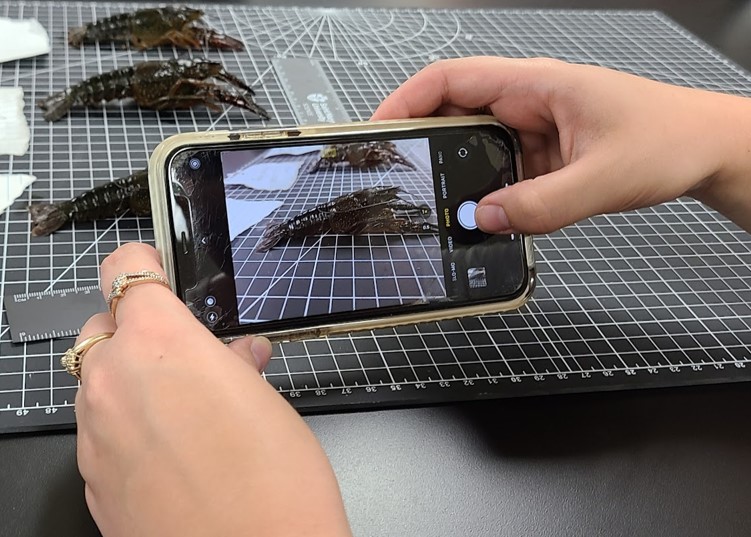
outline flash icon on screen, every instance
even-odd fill
[[[487,287],[486,271],[485,267],[470,267],[467,271],[468,280],[470,288],[482,288]]]

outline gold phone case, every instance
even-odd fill
[[[320,138],[351,134],[364,135],[388,132],[399,134],[430,128],[446,128],[489,125],[497,126],[507,130],[513,138],[517,176],[523,178],[521,147],[515,132],[507,128],[491,116],[465,116],[461,117],[431,118],[338,124],[328,124],[260,130],[238,131],[219,131],[178,134],[166,139],[154,150],[149,163],[149,185],[156,246],[169,281],[175,292],[176,279],[171,237],[173,232],[168,210],[169,196],[165,174],[168,161],[176,152],[187,148],[220,145],[224,147],[256,141],[291,140],[307,140],[313,142]],[[507,301],[444,309],[331,324],[321,324],[316,326],[269,332],[251,330],[259,325],[249,325],[248,333],[261,334],[273,340],[280,341],[317,337],[333,334],[389,327],[495,313],[517,309],[526,303],[533,291],[536,279],[535,262],[531,236],[524,236],[524,248],[528,274],[526,287],[518,298]],[[223,339],[228,340],[243,336],[238,335]]]

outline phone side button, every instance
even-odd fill
[[[273,130],[269,131],[257,130],[250,131],[232,132],[228,134],[228,139],[232,141],[247,140],[254,140],[275,139],[291,137],[297,137],[302,133],[298,130]]]

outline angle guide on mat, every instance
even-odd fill
[[[651,209],[594,218],[537,240],[539,283],[531,304],[517,313],[408,327],[280,345],[266,374],[268,380],[302,410],[325,410],[434,402],[487,397],[751,380],[748,348],[751,341],[751,243],[746,233],[694,201],[684,199]],[[246,50],[205,53],[257,89],[256,99],[273,117],[266,125],[294,125],[297,120],[273,62],[281,58],[312,58],[318,62],[350,119],[366,120],[384,96],[421,67],[439,58],[485,54],[515,56],[552,56],[571,61],[599,64],[683,85],[751,95],[751,77],[666,18],[654,12],[540,11],[464,11],[285,9],[224,5],[202,7],[211,26],[245,41]],[[133,4],[13,2],[0,2],[0,16],[39,19],[54,40],[51,55],[0,65],[0,85],[24,87],[32,136],[30,151],[23,157],[0,157],[0,173],[29,173],[39,177],[28,192],[0,217],[0,296],[97,285],[100,260],[125,241],[154,241],[150,219],[129,216],[68,228],[43,239],[29,237],[28,202],[63,200],[92,187],[143,168],[153,147],[172,133],[210,129],[244,129],[262,126],[249,114],[231,109],[216,114],[204,108],[160,113],[119,102],[104,109],[80,109],[51,126],[30,103],[94,74],[145,60],[204,55],[164,48],[141,52],[109,45],[68,48],[64,42],[67,28],[137,7]],[[0,322],[0,431],[72,426],[75,383],[58,365],[70,339],[12,344],[4,308]]]

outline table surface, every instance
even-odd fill
[[[751,514],[747,508],[751,495],[751,433],[747,425],[751,396],[747,384],[678,389],[530,398],[404,410],[314,416],[306,418],[324,445],[338,474],[353,527],[357,535],[603,535],[751,535]],[[85,507],[82,484],[75,467],[75,436],[70,433],[0,437],[0,535],[97,535]],[[517,2],[471,1],[473,7],[637,8],[661,10],[746,68],[751,68],[751,3],[720,1],[707,6],[684,6],[679,2]],[[457,7],[455,1],[426,2],[419,7]]]

